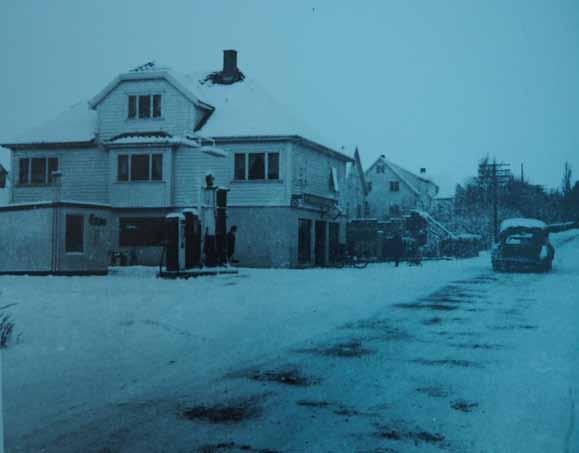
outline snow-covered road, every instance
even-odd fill
[[[579,380],[579,296],[579,233],[564,233],[555,238],[559,245],[554,270],[549,274],[492,274],[487,257],[455,262],[430,262],[421,267],[375,265],[363,270],[242,270],[240,275],[185,281],[158,281],[146,269],[125,269],[104,279],[0,277],[0,307],[9,304],[22,340],[4,353],[5,422],[8,451],[110,452],[197,451],[381,452],[394,451],[579,451],[576,428],[576,384]]]

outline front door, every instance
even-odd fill
[[[315,221],[315,264],[318,266],[325,266],[326,262],[326,222],[322,221]]]

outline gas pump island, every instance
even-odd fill
[[[238,273],[234,269],[220,269],[227,264],[227,197],[228,189],[216,187],[212,174],[207,174],[206,183],[202,190],[202,201],[198,209],[190,208],[166,216],[165,235],[165,268],[161,261],[159,276],[163,278],[184,278],[225,273]]]

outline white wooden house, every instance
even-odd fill
[[[420,174],[415,174],[395,164],[382,155],[366,170],[366,178],[371,187],[367,198],[369,207],[369,215],[380,220],[385,220],[391,217],[397,217],[413,209],[429,210],[438,192],[438,186],[425,176],[425,169],[420,170]]]
[[[225,51],[223,69],[216,71],[183,75],[153,62],[119,75],[89,101],[78,103],[53,120],[5,143],[12,151],[13,186],[10,197],[11,217],[16,208],[29,210],[43,203],[59,208],[63,226],[58,253],[65,263],[72,253],[83,255],[89,248],[130,251],[141,264],[159,264],[163,219],[168,213],[201,206],[204,177],[209,172],[213,174],[217,185],[229,188],[228,224],[239,226],[236,257],[243,266],[297,266],[327,263],[344,234],[344,218],[338,208],[341,189],[344,185],[346,164],[353,160],[329,146],[297,118],[239,70],[236,51]],[[107,238],[97,245],[96,225],[90,224],[91,215],[98,217],[91,209],[107,210]],[[67,249],[67,240],[72,233],[77,245]],[[67,223],[73,215],[76,223]],[[67,209],[76,211],[69,215]]]

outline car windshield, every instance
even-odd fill
[[[531,244],[534,240],[534,235],[530,233],[523,233],[521,234],[517,234],[509,236],[505,239],[505,243],[508,245],[526,245]]]

